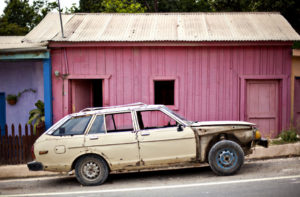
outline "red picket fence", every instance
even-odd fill
[[[5,134],[4,136],[0,136],[0,164],[4,165],[19,164],[23,164],[28,162],[32,160],[31,153],[31,148],[36,139],[44,132],[44,128],[38,129],[36,129],[36,134],[34,134],[32,125],[25,125],[25,134],[23,133],[22,135],[22,128],[20,124],[18,126],[18,131],[15,131],[15,126],[11,124],[11,135],[8,134],[8,127],[9,126],[5,125]],[[1,132],[1,127],[0,130]]]

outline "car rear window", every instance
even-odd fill
[[[84,134],[84,132],[91,118],[91,116],[83,116],[79,117],[74,117],[65,122],[65,123],[56,130],[54,131],[52,135],[56,136],[71,135],[79,135]]]

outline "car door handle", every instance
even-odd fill
[[[92,140],[97,140],[98,138],[98,136],[90,136],[89,139]]]
[[[146,131],[147,132],[143,131],[145,132],[141,132],[141,136],[149,136],[150,134],[150,132]]]

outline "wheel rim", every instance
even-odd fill
[[[221,149],[223,150],[219,150],[216,156],[217,163],[219,167],[226,169],[230,169],[236,166],[237,160],[237,155],[236,151],[235,151],[231,149]]]
[[[86,162],[83,166],[82,171],[85,178],[89,180],[95,180],[100,174],[100,168],[99,164],[93,161],[88,161],[90,162]]]

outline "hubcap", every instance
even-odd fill
[[[83,173],[86,178],[91,179],[95,179],[100,174],[100,170],[98,164],[92,161],[85,163],[85,165],[83,167]]]
[[[235,166],[237,161],[237,156],[235,151],[228,149],[223,149],[219,151],[216,157],[216,158],[218,165],[222,168],[229,169]]]

